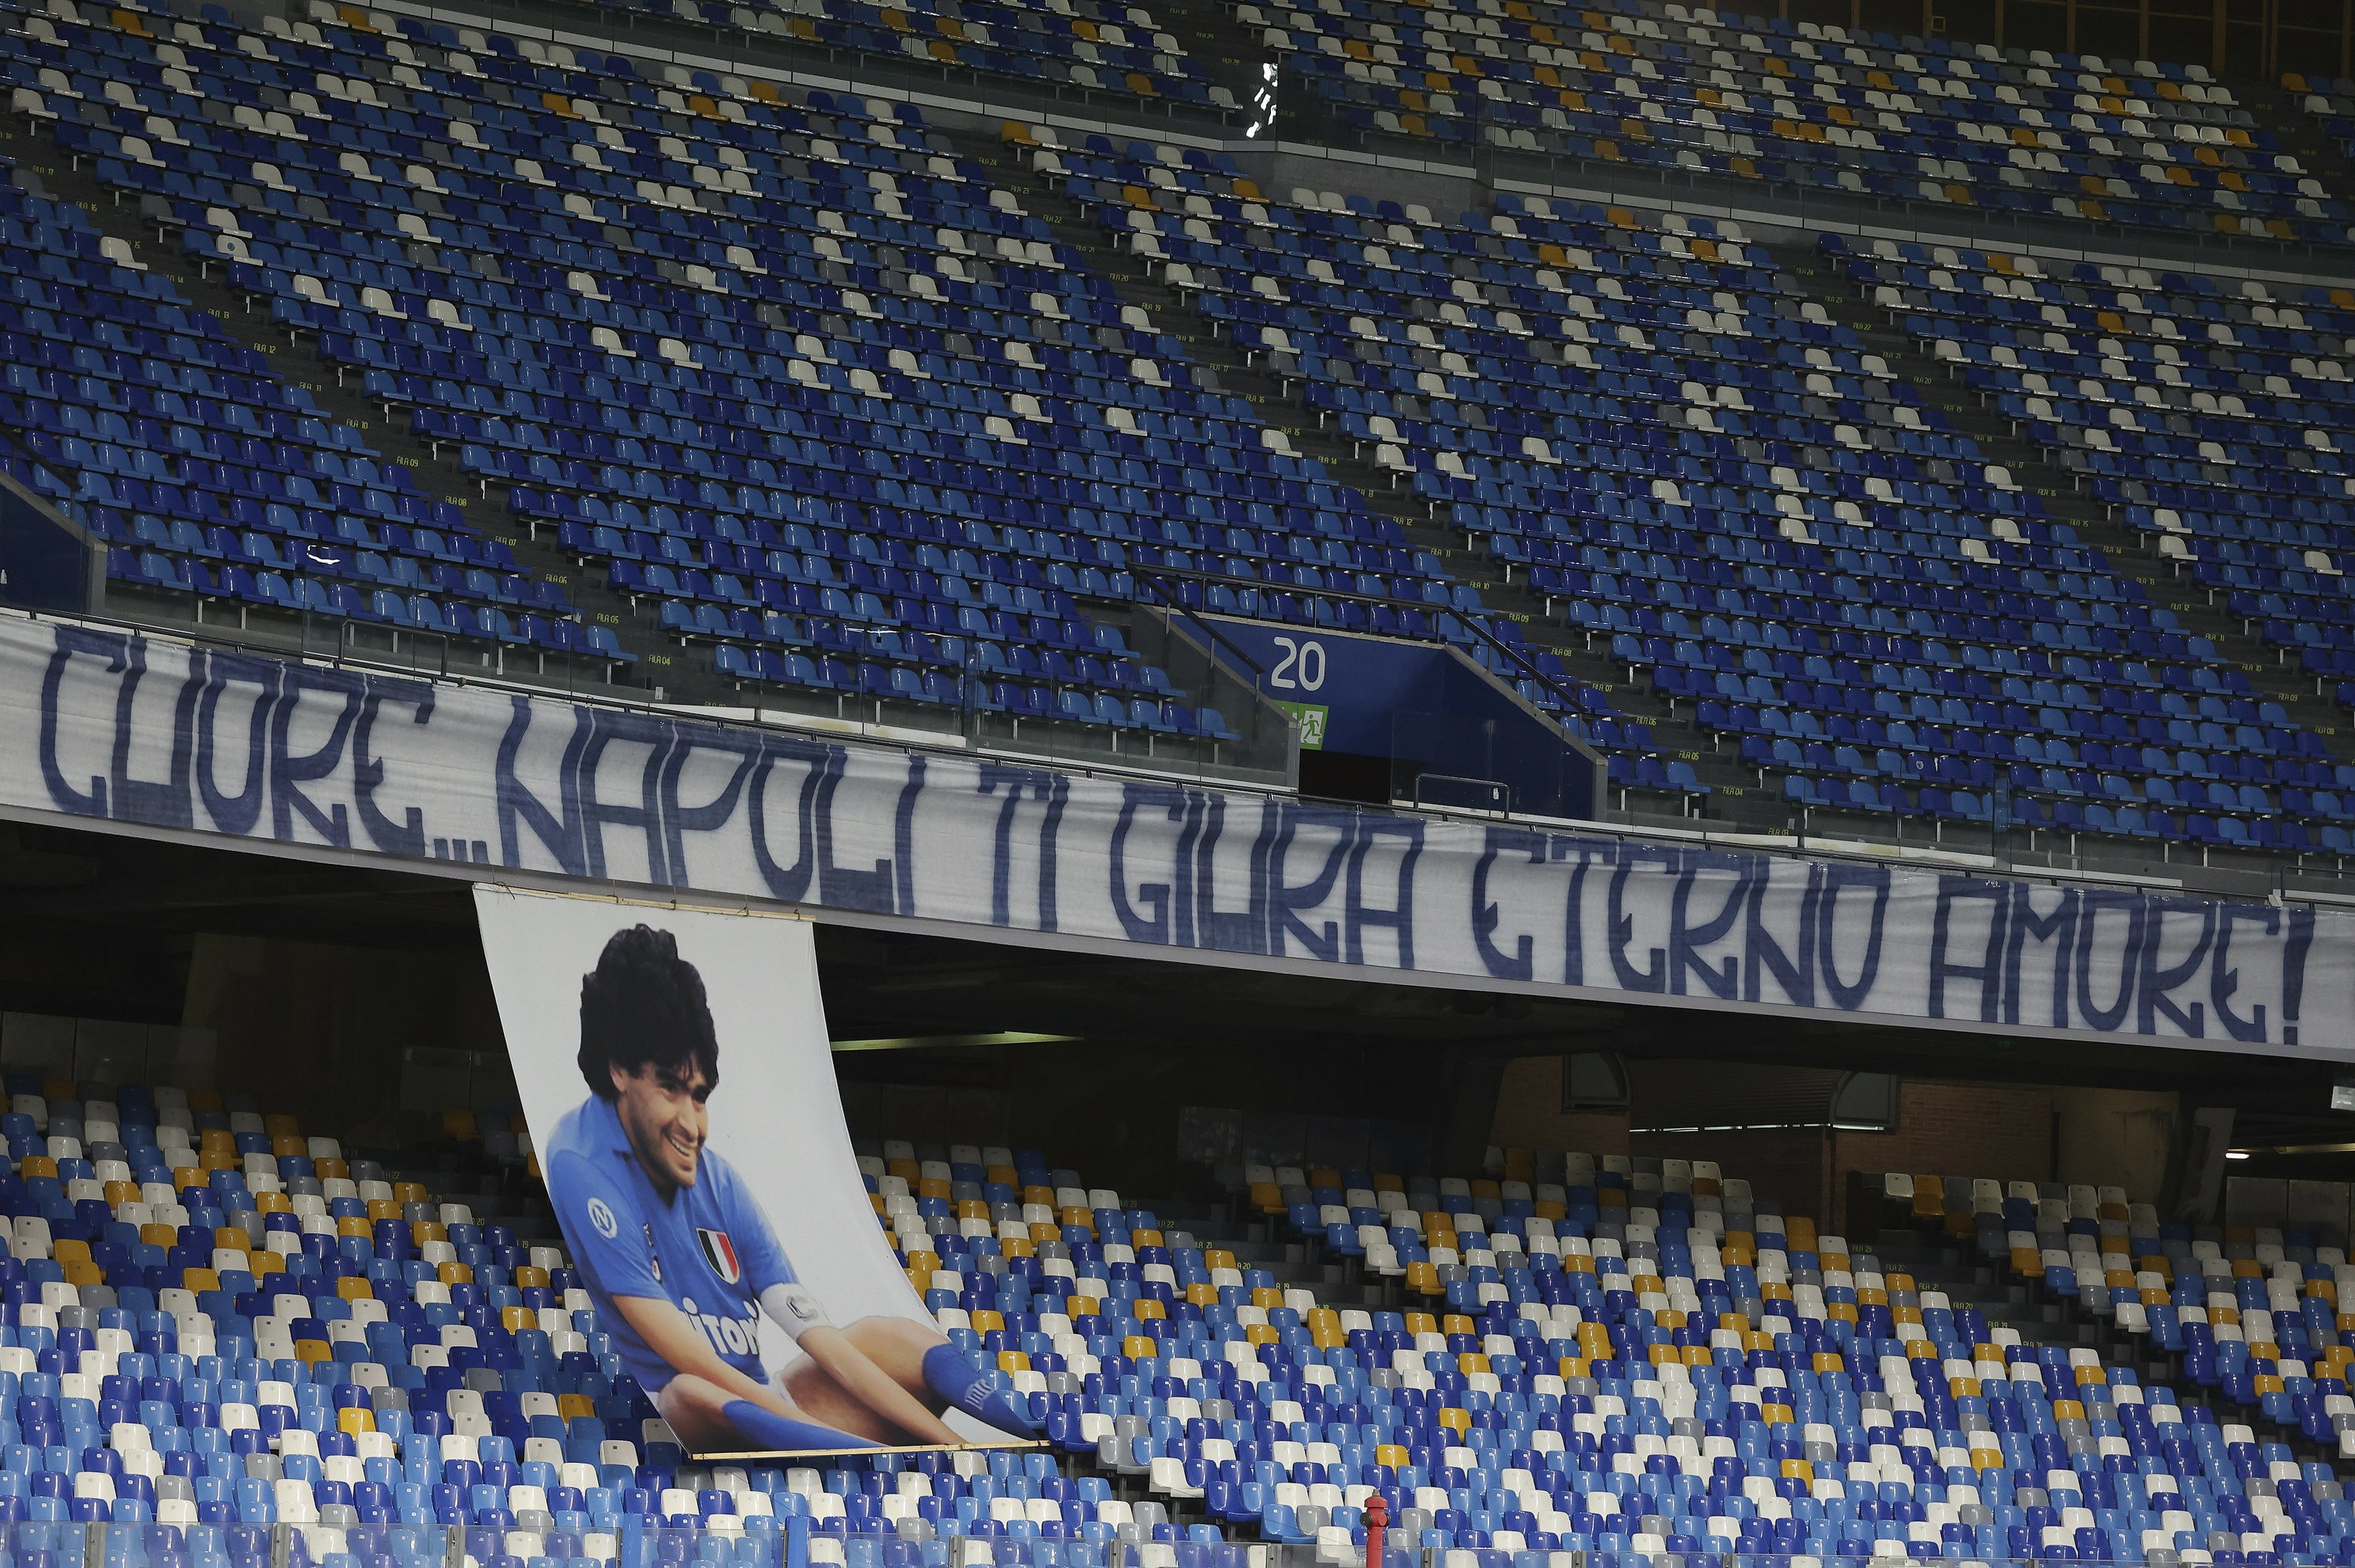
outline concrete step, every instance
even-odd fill
[[[2057,1306],[2030,1299],[2025,1287],[2014,1286],[1959,1249],[1907,1231],[1883,1231],[1872,1237],[1870,1255],[1878,1261],[1883,1273],[1906,1272],[1915,1279],[1917,1290],[1944,1291],[1955,1304],[1976,1306],[1987,1318],[1990,1328],[2012,1328],[2024,1344],[2081,1347],[2094,1344]],[[1854,1260],[1859,1270],[1866,1266],[1859,1253]]]
[[[1311,1290],[1320,1305],[1340,1308],[1386,1308],[1397,1306],[1397,1287],[1364,1273],[1355,1262],[1324,1254],[1323,1249],[1289,1233],[1263,1216],[1241,1214],[1227,1205],[1186,1199],[1132,1199],[1132,1206],[1152,1213],[1165,1234],[1183,1230],[1193,1236],[1198,1245],[1231,1251],[1241,1269],[1266,1269],[1280,1287]]]
[[[2096,1349],[2106,1365],[2132,1369],[2141,1383],[2171,1387],[2183,1405],[2211,1410],[2219,1423],[2248,1423],[2261,1440],[2289,1442],[2300,1459],[2337,1460],[2336,1451],[2317,1446],[2296,1427],[2269,1422],[2259,1410],[2228,1401],[2184,1377],[2179,1359],[2158,1350],[2143,1337],[2119,1331],[2080,1306],[2032,1298],[2029,1287],[2003,1277],[1995,1267],[1944,1237],[1911,1230],[1883,1229],[1872,1238],[1872,1254],[1888,1272],[1901,1266],[1913,1274],[1920,1288],[1943,1290],[1959,1305],[1967,1294],[1987,1316],[1990,1327],[2016,1328],[2024,1344]]]

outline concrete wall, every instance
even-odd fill
[[[1463,211],[1487,207],[1466,167],[1442,165],[1405,166],[1359,153],[1286,143],[1262,148],[1229,143],[1226,149],[1269,198],[1288,203],[1295,187],[1423,206],[1442,223],[1453,223]]]

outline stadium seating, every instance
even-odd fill
[[[2350,158],[2355,158],[2355,80],[2291,73],[2283,78],[2283,88],[2296,98],[2299,109]]]
[[[2350,389],[2340,356],[2355,319],[2355,291],[2223,282],[2206,277],[1875,241],[1856,250],[1830,237],[1822,248],[1858,287],[2043,449],[2155,549],[2345,702],[2355,693],[2355,630],[2339,566],[2355,511],[2355,471],[2345,447]],[[2184,812],[2192,837],[2208,835],[2188,819],[2206,807],[2218,832],[2264,839],[2271,820],[2283,847],[2306,848],[2315,829],[2335,852],[2351,814],[2340,798],[2349,784],[2311,736],[2294,734],[2229,670],[2192,669],[2158,731],[2121,762],[2114,745],[2093,783],[2067,798],[2119,810]]]
[[[1045,1400],[1050,1436],[1186,1506],[1273,1540],[1315,1542],[1343,1562],[1372,1490],[1386,1494],[1397,1542],[1411,1549],[1987,1558],[2035,1555],[2163,1563],[2335,1556],[2354,1521],[2328,1469],[2173,1397],[2086,1350],[2030,1344],[1829,1234],[1681,1161],[1578,1160],[1560,1188],[1262,1168],[1245,1201],[1347,1253],[1351,1239],[1420,1256],[1435,1312],[1331,1309],[1099,1191],[993,1150],[948,1150],[934,1163],[899,1145],[864,1160],[903,1253],[942,1318]],[[2316,1366],[2315,1399],[2344,1398],[2343,1356]],[[1118,1372],[1123,1397],[1097,1409],[1091,1392]],[[984,1269],[993,1228],[1007,1254],[999,1273]]]
[[[1456,528],[1515,567],[1589,640],[1678,700],[1798,804],[1988,823],[2000,792],[2018,825],[2293,851],[2349,848],[2337,795],[2345,786],[2318,741],[2252,691],[2246,675],[2105,562],[1794,283],[1734,226],[1500,196],[1498,212],[1442,224],[1423,211],[1301,191],[1272,202],[1219,156],[1092,139],[1031,154],[1231,339]],[[2310,405],[2265,410],[2301,459],[2228,503],[2260,519],[2349,503],[2317,493],[2335,479],[2335,409],[2318,393]]]
[[[1406,5],[1244,0],[1236,15],[1290,62],[1348,130],[1580,160],[1994,212],[2333,245],[2349,243],[2350,212],[2200,69],[1849,33],[1839,27],[1621,0],[1575,8],[1514,0]]]
[[[1607,755],[1618,787],[1700,796],[1703,782],[1544,644],[1608,659],[1800,810],[2293,855],[2355,855],[2355,771],[2004,469],[1737,223],[1499,193],[1483,212],[1261,186],[1222,154],[1010,122],[1002,140],[1291,407],[1531,596],[1546,625],[1518,624],[1259,411],[914,108],[314,1],[286,16],[82,0],[0,0],[10,112],[265,321],[432,446],[723,683],[856,714],[899,705],[1169,745],[1235,737],[1112,623],[1138,603],[1451,641]],[[1271,1544],[1336,1568],[1361,1563],[1367,1502],[1386,1499],[1397,1568],[1682,1568],[1703,1557],[2139,1563],[2146,1568],[2355,1568],[2355,1513],[2326,1457],[2355,1457],[2355,1279],[2343,1234],[2167,1224],[2124,1190],[1891,1171],[1858,1186],[1840,1236],[1710,1161],[1573,1154],[1492,1174],[1238,1165],[1222,1208],[1154,1209],[1023,1149],[860,1142],[876,1218],[941,1328],[1028,1403],[1049,1451],[880,1456],[817,1466],[695,1466],[626,1374],[553,1233],[520,1130],[450,1120],[448,1143],[368,1159],[240,1097],[50,1081],[0,1074],[0,1568],[785,1568],[789,1536],[828,1568],[1270,1568]],[[1232,9],[1354,131],[1969,211],[2325,247],[2355,242],[2349,211],[2199,70],[1883,38],[1626,0],[1562,10],[1531,0],[1243,0]],[[12,166],[0,204],[0,466],[102,537],[117,588],[229,617],[289,613],[457,641],[492,658],[630,661],[621,641],[201,311],[134,249]],[[2349,384],[2355,291],[1828,235],[1828,263],[2177,573],[2353,709]],[[634,0],[672,20],[1115,98],[1231,111],[1144,5]],[[2051,1320],[2027,1333],[1938,1282],[1951,1255]],[[2355,154],[2355,83],[2289,79],[2304,111]]]
[[[1033,85],[1088,100],[1126,98],[1138,107],[1167,102],[1216,111],[1238,107],[1226,88],[1199,80],[1179,43],[1143,5],[1077,0],[1040,5],[1007,0],[885,6],[860,0],[725,5],[719,0],[634,0],[634,10],[712,27],[722,35],[740,34],[806,45]]]
[[[1233,733],[1087,608],[1138,601],[1455,641],[1608,757],[1617,787],[1706,793],[1687,764],[1271,425],[910,108],[314,5],[304,22],[86,16],[73,0],[9,1],[12,107],[433,445],[730,684],[862,714],[889,705],[1178,746]],[[2307,855],[2355,851],[2355,774],[2073,532],[1799,287],[1738,225],[1513,196],[1448,221],[1411,205],[1261,190],[1223,155],[1011,125],[1007,141],[1194,306],[1200,322],[1614,662],[1797,810]],[[2135,374],[2163,362],[2178,318],[2248,361],[2190,367],[2187,394],[2256,419],[2260,482],[2190,475],[2206,435],[2126,428],[2088,397],[2054,405],[2090,486],[2325,683],[2355,696],[2331,533],[2343,517],[2344,306],[2334,294],[2226,301],[2210,281],[2043,277],[2027,261],[1994,293],[1875,273],[1937,260],[1882,246],[1844,261],[1862,288],[1891,289],[1947,357],[2032,313],[2053,341],[2045,376],[2099,373],[2105,334],[2136,332]],[[337,503],[221,532],[214,503],[138,488],[136,443],[225,440],[152,420],[128,447],[64,432],[32,454],[110,540],[117,576],[214,604],[272,603],[545,650],[626,654],[489,541],[416,524],[427,503],[372,453],[363,485],[320,492],[356,435],[319,420],[330,453],[240,451],[277,470],[255,484]],[[1629,14],[1584,20],[1659,101],[1714,19]],[[2164,118],[2181,142],[2240,111],[2190,78],[2111,109],[2083,84],[2020,112]],[[16,270],[57,263],[169,293],[48,201]],[[1844,49],[1843,71],[1893,66],[1863,45],[1770,28],[1779,61]]]
[[[1718,1195],[1738,1214],[1752,1206],[1749,1182],[1722,1177],[1715,1161],[1646,1160],[1641,1168],[1628,1156],[1565,1155],[1560,1181],[1532,1181],[1533,1169],[1514,1179],[1383,1178],[1372,1187],[1344,1188],[1337,1171],[1289,1166],[1245,1166],[1229,1190],[1242,1209],[1284,1224],[1291,1234],[1342,1256],[1363,1256],[1368,1272],[1404,1281],[1410,1293],[1442,1296],[1463,1251],[1459,1232],[1477,1243],[1511,1204],[1550,1221],[1575,1220],[1590,1228],[1602,1221],[1602,1208],[1658,1207],[1661,1193]],[[1592,1193],[1572,1209],[1570,1195],[1573,1187]],[[1442,1246],[1460,1255],[1433,1259],[1428,1251]],[[1414,1234],[1403,1238],[1388,1234],[1394,1224]],[[1601,1174],[1619,1179],[1598,1186]]]
[[[2096,1324],[2177,1359],[2185,1381],[2206,1397],[2241,1406],[2249,1416],[2347,1457],[2355,1457],[2355,1404],[2339,1390],[2355,1351],[2340,1341],[2339,1298],[2344,1284],[2355,1284],[2345,1253],[2346,1237],[2329,1227],[2233,1227],[2202,1233],[2158,1222],[2151,1204],[2129,1202],[2124,1189],[1891,1172],[1879,1177],[1884,1228],[1930,1230],[1962,1244],[2075,1320]]]
[[[1325,473],[1054,244],[1042,224],[958,162],[915,111],[684,71],[656,86],[620,57],[576,57],[418,22],[320,21],[240,33],[218,20],[127,29],[76,23],[62,0],[8,39],[14,73],[102,179],[178,219],[189,252],[219,267],[431,441],[456,446],[464,465],[682,640],[714,647],[715,668],[731,680],[1182,736],[1227,732],[1085,618],[1079,598],[1176,599],[1213,610],[1447,637],[1509,673],[1515,629]],[[1641,726],[1604,737],[1627,756],[1647,750]],[[1566,719],[1608,718],[1609,703],[1587,692]],[[182,83],[231,111],[205,116]],[[1135,573],[1180,572],[1140,589]]]
[[[1007,1561],[1060,1566],[1071,1558],[1026,1550],[1074,1503],[1095,1510],[1104,1482],[1064,1480],[1046,1455],[891,1457],[832,1468],[691,1470],[642,1393],[621,1373],[559,1248],[517,1242],[554,1227],[537,1200],[489,1221],[277,1117],[233,1097],[123,1086],[110,1089],[10,1074],[1,1126],[11,1155],[0,1189],[11,1248],[0,1269],[8,1324],[0,1353],[0,1520],[12,1553],[50,1550],[45,1522],[80,1552],[89,1523],[116,1526],[99,1547],[112,1563],[270,1561],[272,1526],[295,1526],[278,1560],[339,1567],[446,1563],[449,1525],[490,1532],[468,1538],[485,1563],[573,1563],[616,1561],[624,1532],[676,1527],[733,1563],[781,1565],[785,1521],[799,1516],[816,1527],[811,1562],[873,1563],[879,1536],[918,1510],[904,1473],[941,1489],[944,1530],[1009,1540]],[[1141,1502],[1092,1538],[1168,1539],[1162,1506]],[[516,1181],[527,1179],[519,1139],[495,1128],[477,1151]],[[683,1532],[659,1560],[695,1556]],[[418,1149],[421,1164],[453,1163],[447,1151]]]
[[[502,651],[562,652],[609,663],[627,659],[608,629],[583,624],[559,589],[520,573],[507,546],[473,533],[453,507],[421,494],[403,468],[383,461],[351,428],[323,418],[302,388],[284,386],[168,282],[133,262],[123,242],[101,238],[78,210],[0,184],[0,356],[6,360],[0,400],[0,463],[108,543],[112,579],[241,610],[252,606],[485,642]]]
[[[164,1089],[79,1087],[17,1075],[6,1082],[7,1343],[0,1349],[0,1520],[170,1527],[195,1561],[240,1561],[272,1524],[297,1525],[295,1552],[325,1565],[437,1561],[453,1524],[485,1560],[610,1561],[640,1525],[687,1526],[729,1562],[775,1563],[784,1521],[810,1520],[812,1563],[927,1564],[964,1537],[1002,1563],[1060,1568],[1093,1545],[1162,1543],[1174,1568],[1217,1563],[1232,1530],[1351,1560],[1368,1497],[1384,1493],[1401,1550],[2073,1559],[2343,1563],[2355,1522],[2328,1469],[2085,1351],[2031,1344],[1695,1162],[1573,1158],[1554,1186],[1271,1168],[1241,1172],[1246,1207],[1406,1261],[1410,1311],[1327,1305],[1026,1150],[861,1146],[877,1214],[948,1334],[996,1363],[1082,1475],[1069,1478],[1045,1455],[896,1456],[817,1469],[693,1468],[615,1363],[559,1249],[529,1243],[545,1213],[488,1220],[243,1103]],[[2337,1251],[2286,1237],[2271,1282],[2234,1265],[2242,1340],[2180,1308],[2189,1376],[2211,1341],[2222,1387],[2270,1378],[2318,1414],[2346,1396]],[[2151,1250],[2202,1267],[2178,1271],[2179,1296],[2216,1272],[2211,1243],[2160,1229]],[[2060,1202],[2026,1224],[2059,1213],[2072,1249],[2137,1224]],[[497,1129],[482,1141],[510,1172],[528,1151]]]

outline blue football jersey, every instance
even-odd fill
[[[760,1351],[760,1294],[772,1286],[798,1282],[763,1213],[730,1165],[707,1145],[699,1155],[697,1182],[664,1200],[636,1159],[613,1104],[592,1094],[560,1120],[541,1157],[551,1202],[572,1258],[599,1308],[600,1327],[611,1335],[627,1370],[653,1394],[675,1375],[610,1305],[614,1298],[650,1298],[668,1301],[695,1322],[722,1358],[755,1380],[766,1380]]]

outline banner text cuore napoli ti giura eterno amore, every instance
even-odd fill
[[[950,752],[931,753],[203,650],[110,629],[0,618],[0,805],[155,827],[879,915],[1195,951],[1710,1006],[1772,1006],[1964,1027],[2134,1035],[2321,1056],[2346,1054],[2355,1022],[2355,917],[2306,905],[2239,902],[2108,884],[2060,885],[1918,866],[1671,843],[1569,829],[1433,818],[1180,784],[1096,777]]]

